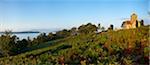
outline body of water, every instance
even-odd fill
[[[29,37],[31,39],[32,39],[38,36],[40,33],[21,33],[19,34],[13,34],[11,35],[16,35],[16,36],[20,38],[18,39],[27,39]],[[2,34],[1,32],[0,37]]]

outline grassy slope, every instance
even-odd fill
[[[65,61],[66,63],[73,62],[71,63],[76,63],[71,61],[76,61],[74,60],[72,60],[71,57],[72,55],[77,54],[81,56],[88,57],[98,57],[100,54],[104,56],[110,55],[115,52],[117,51],[126,49],[131,48],[135,48],[137,44],[138,43],[142,43],[144,46],[144,48],[148,47],[150,38],[149,37],[149,27],[140,27],[142,28],[132,29],[126,30],[112,31],[96,34],[91,34],[83,35],[73,36],[53,42],[55,44],[51,45],[51,42],[48,42],[44,44],[46,45],[35,46],[35,48],[33,49],[40,48],[42,49],[39,49],[24,53],[14,56],[2,58],[1,57],[0,61],[5,61],[0,63],[10,63],[20,62],[20,63],[24,61],[33,63],[30,57],[33,56],[39,57],[43,56],[46,57],[51,58],[50,62],[56,62],[58,61],[60,56],[64,56],[66,60]],[[35,58],[39,61],[42,62],[42,60],[38,58]],[[106,47],[108,51],[105,51],[104,47]],[[146,51],[143,53],[147,53],[150,51]],[[52,53],[50,54],[48,54],[49,51]],[[72,47],[70,47],[66,46],[68,45]],[[79,61],[77,61],[75,62],[79,63]],[[45,62],[49,60],[44,61]],[[114,60],[109,60],[112,61]],[[48,55],[47,57],[47,53]],[[147,56],[146,54],[145,56]],[[44,47],[46,48],[43,48]],[[26,60],[27,59],[29,60]],[[10,61],[11,59],[11,62]]]

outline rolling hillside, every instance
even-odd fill
[[[17,65],[21,64],[30,65],[51,65],[58,64],[79,65],[93,64],[97,65],[106,65],[110,64],[115,65],[135,65],[139,64],[148,65],[149,59],[149,54],[150,50],[149,45],[150,45],[149,41],[150,39],[149,34],[149,26],[144,26],[146,27],[142,27],[134,29],[128,29],[124,30],[112,31],[98,33],[82,34],[74,36],[70,36],[66,38],[48,42],[44,43],[41,45],[33,47],[33,51],[26,52],[15,56],[11,56],[2,58],[0,58],[0,65],[8,64],[9,65]]]

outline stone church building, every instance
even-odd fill
[[[138,17],[134,12],[131,16],[130,20],[125,21],[123,22],[121,27],[124,29],[128,29],[140,27],[142,24],[143,26],[144,21],[143,20],[139,21],[138,22]]]

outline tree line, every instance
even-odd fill
[[[50,41],[58,39],[65,38],[70,36],[83,35],[81,34],[95,33],[99,30],[104,32],[105,31],[106,31],[104,27],[99,24],[97,26],[91,23],[87,23],[89,24],[82,25],[78,27],[79,28],[74,27],[69,30],[65,29],[58,31],[55,33],[50,32],[49,34],[43,33],[42,33],[32,40],[28,37],[29,38],[20,40],[16,35],[12,35],[11,32],[12,31],[5,31],[5,34],[1,35],[0,38],[0,55],[1,57],[13,55],[19,54],[27,51],[25,51],[25,50],[33,46],[37,45]],[[109,30],[113,30],[113,25],[109,25],[111,26],[107,29]]]

